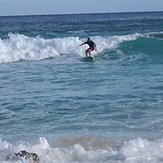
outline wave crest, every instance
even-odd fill
[[[15,62],[15,61],[24,60],[39,60],[59,56],[60,54],[73,55],[78,55],[83,56],[85,52],[84,52],[87,48],[87,44],[83,47],[78,47],[81,43],[86,41],[86,38],[81,39],[78,37],[69,37],[61,38],[47,39],[41,38],[38,36],[33,38],[20,34],[15,34],[11,33],[8,35],[8,39],[4,40],[0,39],[0,47],[1,45],[0,53],[0,63]],[[138,36],[139,38],[139,34],[131,34],[133,35],[117,36],[106,37],[96,36],[91,38],[96,42],[98,49],[98,53],[102,52],[103,50],[108,49],[116,48],[121,42],[133,40],[137,39]]]

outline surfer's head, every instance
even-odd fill
[[[87,41],[88,41],[92,40],[88,37]]]

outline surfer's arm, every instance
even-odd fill
[[[97,52],[97,47],[95,43],[94,44],[94,48]]]
[[[87,42],[85,42],[79,45],[80,46],[85,45]]]
[[[81,46],[87,43],[85,42],[79,45],[80,46]]]

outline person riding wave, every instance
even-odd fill
[[[89,45],[89,47],[85,52],[86,56],[91,56],[91,52],[95,50],[97,51],[97,47],[95,43],[89,38],[88,37],[87,41],[79,45],[80,46],[87,44]]]

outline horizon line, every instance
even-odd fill
[[[60,15],[79,15],[94,14],[116,14],[131,13],[152,13],[163,12],[163,11],[159,10],[161,11],[150,10],[152,11],[125,11],[111,12],[98,12],[100,13],[96,12],[98,13],[94,12],[87,12],[83,13],[85,12],[81,13],[83,12],[79,13],[55,13],[41,14],[22,14],[8,15],[0,15],[0,17],[17,17],[21,16],[19,17],[24,16],[53,16],[57,15],[55,16]]]

